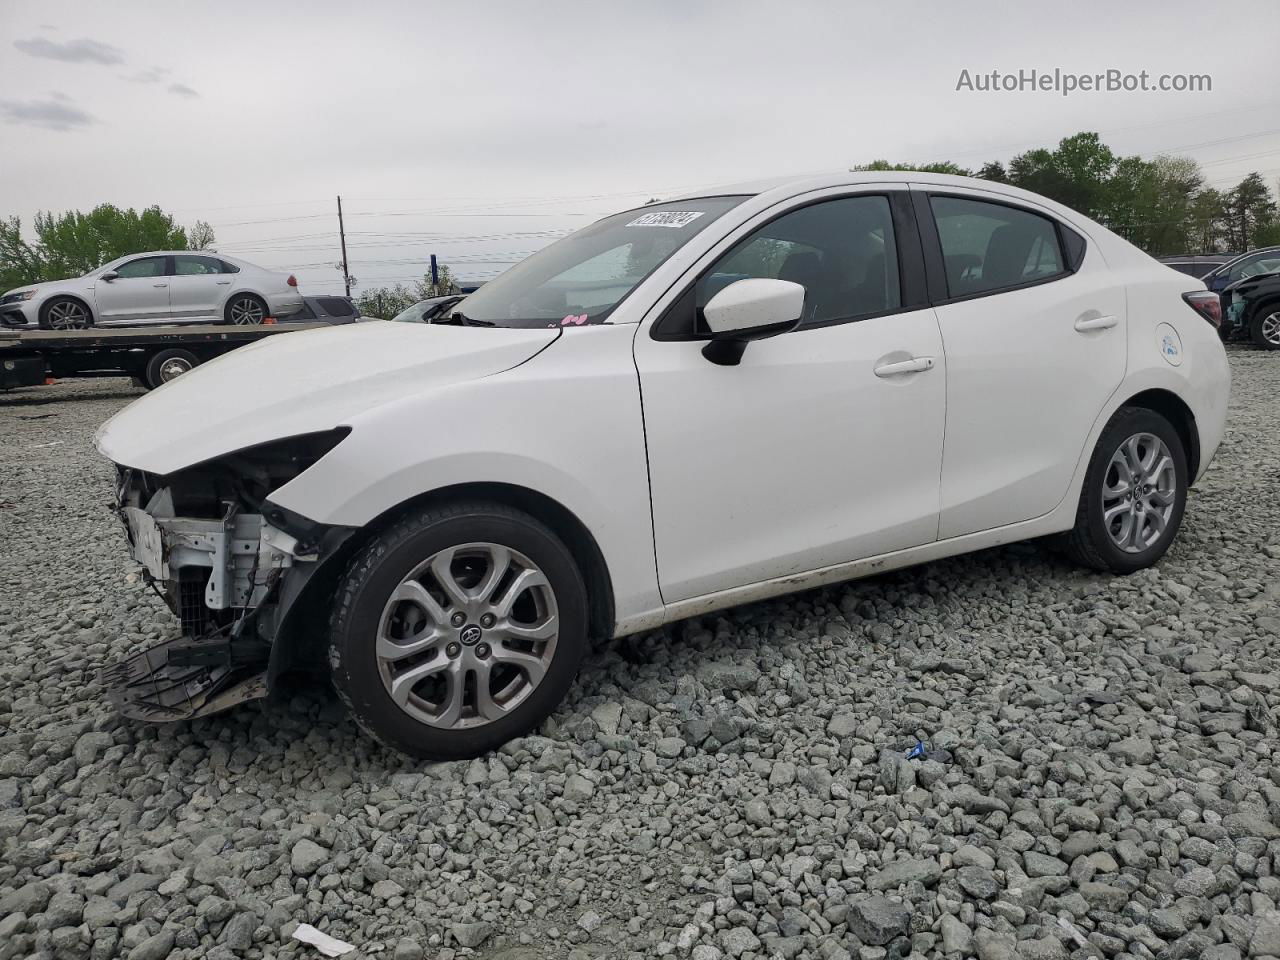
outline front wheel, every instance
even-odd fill
[[[568,549],[552,531],[531,516],[495,503],[467,503],[416,511],[375,536],[350,564],[340,583],[330,626],[329,657],[334,685],[360,726],[386,745],[424,759],[449,760],[475,757],[535,728],[551,713],[570,687],[587,646],[587,598],[583,579]]]
[[[1250,336],[1255,345],[1263,349],[1272,350],[1280,349],[1280,307],[1273,306],[1258,311],[1252,320],[1250,326]]]
[[[59,330],[86,329],[93,325],[92,315],[85,303],[70,297],[57,297],[48,302],[42,312],[40,325],[48,329]]]
[[[1094,450],[1081,492],[1075,527],[1066,536],[1067,553],[1085,566],[1117,573],[1130,573],[1154,564],[1168,550],[1178,531],[1184,514],[1188,481],[1186,453],[1176,430],[1165,418],[1149,409],[1126,407],[1120,409],[1105,428]]]

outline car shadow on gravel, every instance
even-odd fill
[[[91,402],[98,402],[106,400],[131,400],[142,396],[145,392],[141,388],[120,390],[114,392],[72,396],[60,393],[42,395],[34,392],[38,387],[30,391],[18,390],[0,393],[0,409],[67,403],[76,401]]]

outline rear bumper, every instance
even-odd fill
[[[270,315],[277,318],[287,317],[300,311],[303,306],[303,300],[301,294],[291,295],[283,294],[267,296]]]

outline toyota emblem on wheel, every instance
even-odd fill
[[[459,636],[460,642],[467,646],[473,646],[481,639],[482,631],[480,627],[474,624],[471,624],[462,629]]]

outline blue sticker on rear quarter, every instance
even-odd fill
[[[624,225],[630,227],[651,227],[682,228],[703,215],[704,211],[655,211],[640,216]]]
[[[1173,366],[1180,366],[1182,359],[1182,347],[1180,339],[1175,329],[1169,323],[1159,323],[1156,329],[1157,346],[1163,359]]]

